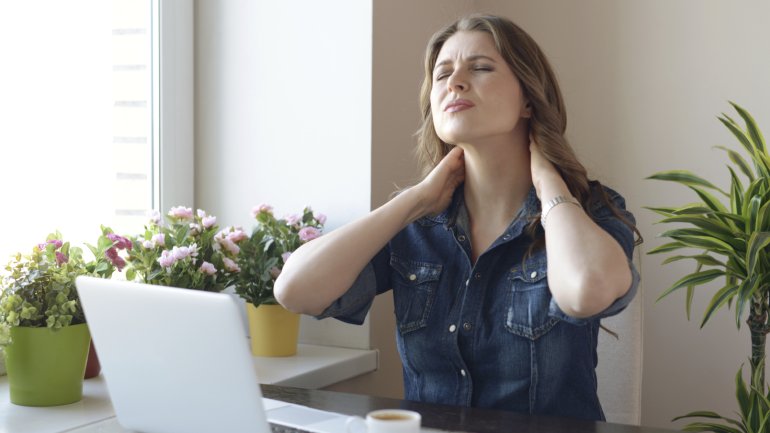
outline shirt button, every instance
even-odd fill
[[[449,327],[449,332],[451,333],[455,332],[456,328],[457,327],[453,324],[452,323]]]
[[[503,236],[504,241],[505,240],[509,240],[511,237],[511,235],[507,234]]]
[[[460,235],[459,237],[458,235],[458,240],[462,242],[463,242],[467,239],[466,238],[464,235]]]
[[[481,278],[481,274],[480,273],[476,273],[474,277],[477,279],[480,279]]]
[[[472,329],[472,325],[468,322],[465,322],[463,325],[463,329],[466,331],[470,331]]]
[[[461,369],[460,372],[461,376],[465,377],[466,375],[466,371],[463,369]]]
[[[410,276],[409,274],[409,280],[411,281],[415,281],[417,277],[416,276],[415,274],[411,274]]]
[[[534,271],[530,274],[530,278],[534,278],[533,279],[539,274],[536,271]]]

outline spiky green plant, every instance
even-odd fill
[[[689,321],[692,302],[696,287],[724,277],[724,284],[712,297],[703,315],[701,327],[706,324],[716,311],[726,306],[734,309],[736,325],[739,329],[744,315],[751,334],[751,354],[752,378],[756,377],[763,390],[765,382],[764,367],[765,340],[770,328],[770,258],[766,247],[770,244],[770,158],[762,135],[753,118],[745,109],[731,102],[745,125],[741,125],[725,113],[717,118],[735,137],[749,158],[734,150],[721,146],[715,146],[726,152],[730,162],[727,166],[731,181],[729,191],[725,191],[703,178],[685,170],[675,170],[656,173],[648,178],[678,183],[692,189],[700,200],[677,207],[647,207],[664,218],[659,223],[676,224],[676,227],[662,233],[661,237],[671,238],[670,242],[653,249],[648,254],[676,253],[665,259],[664,264],[687,259],[695,262],[695,270],[681,278],[659,296],[659,300],[681,289],[686,288],[686,313]],[[718,431],[714,430],[689,430],[694,431]]]

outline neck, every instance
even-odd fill
[[[529,146],[525,140],[502,140],[497,142],[492,141],[475,145],[464,145],[466,178],[464,188],[464,198],[472,222],[484,224],[508,224],[513,218],[525,199],[532,185]]]

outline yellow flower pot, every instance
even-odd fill
[[[250,303],[246,303],[251,341],[251,351],[254,356],[280,357],[296,355],[299,330],[299,315],[289,311],[280,305],[261,305],[257,307]]]

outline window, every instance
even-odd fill
[[[65,2],[51,0],[40,2],[3,2],[0,6],[0,44],[4,66],[0,70],[0,108],[2,119],[0,169],[0,263],[4,263],[11,253],[27,251],[55,229],[74,244],[95,243],[101,223],[123,234],[133,234],[142,230],[147,210],[164,206],[163,196],[192,206],[192,180],[184,177],[192,163],[191,106],[177,115],[161,135],[162,110],[173,110],[175,101],[184,98],[192,100],[191,69],[173,62],[191,61],[192,41],[192,0],[161,3],[157,0],[71,0]],[[172,98],[161,107],[161,63],[172,73],[188,75],[169,79]],[[173,32],[163,42],[173,56],[168,60],[162,57],[160,29],[167,24],[160,19],[164,14]],[[168,152],[184,155],[181,166],[165,170],[162,162],[174,159]],[[160,143],[167,138],[173,145],[169,151],[162,149]]]

